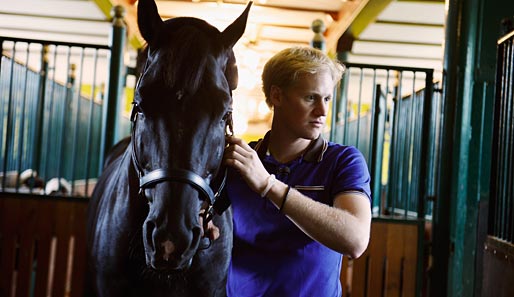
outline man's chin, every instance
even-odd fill
[[[318,138],[321,134],[321,131],[311,131],[313,132],[305,133],[303,136],[304,139],[309,140],[314,140]]]

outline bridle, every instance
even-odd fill
[[[196,173],[190,170],[179,168],[161,168],[155,169],[145,174],[137,158],[135,140],[135,134],[138,115],[141,113],[137,102],[132,102],[133,106],[130,119],[132,123],[132,160],[138,175],[139,181],[139,196],[148,199],[145,194],[145,190],[162,182],[170,181],[171,182],[185,183],[190,185],[200,193],[201,197],[208,201],[208,206],[206,211],[202,213],[204,228],[206,227],[208,222],[212,219],[215,213],[222,214],[216,209],[223,209],[215,206],[225,186],[227,175],[227,169],[225,168],[223,178],[215,193],[206,180]],[[233,136],[233,128],[232,111],[230,110],[224,115],[225,127],[225,135]]]

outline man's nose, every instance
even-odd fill
[[[318,116],[326,116],[328,111],[328,101],[327,101],[323,99],[319,99],[321,100],[317,100],[315,108],[315,114]]]

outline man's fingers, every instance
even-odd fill
[[[211,220],[211,222],[208,223],[207,230],[207,235],[211,240],[215,240],[219,238],[220,234],[219,228],[214,225]]]

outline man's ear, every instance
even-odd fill
[[[282,92],[281,88],[275,85],[272,85],[270,89],[270,100],[273,106],[280,106],[282,102]]]

